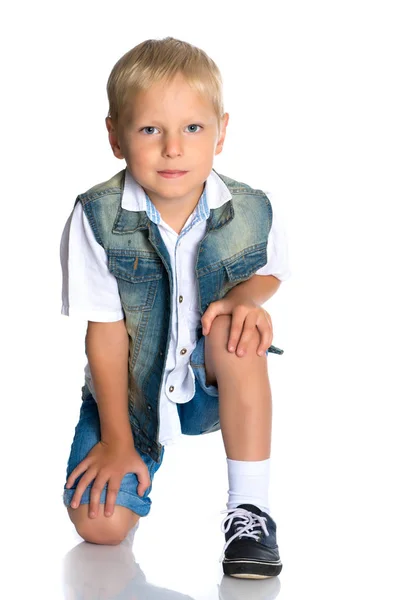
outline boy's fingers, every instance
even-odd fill
[[[228,342],[228,351],[234,352],[236,350],[239,339],[241,340],[243,336],[241,336],[243,328],[244,319],[234,318],[236,319],[232,319],[230,334]]]
[[[67,479],[66,486],[68,488],[73,485],[75,481],[88,467],[89,466],[85,459],[75,467]]]
[[[78,475],[75,470],[73,470],[67,479],[66,483],[66,487],[68,488],[72,486],[78,476]]]
[[[145,469],[142,469],[136,473],[139,483],[137,489],[138,494],[142,496],[150,485],[150,478],[148,470],[146,465],[145,464]]]
[[[259,347],[257,351],[257,354],[261,356],[264,354],[271,344],[272,340],[270,335],[270,331],[264,331],[261,336],[261,342]]]
[[[210,331],[213,319],[210,319],[209,323],[208,320],[202,327],[202,331],[203,335],[207,335],[209,332]]]
[[[140,481],[138,487],[138,492],[140,496],[143,496],[146,491],[150,485],[150,480],[143,480],[145,481]]]
[[[118,486],[110,480],[108,483],[106,502],[104,509],[105,516],[112,516],[114,509],[119,488],[120,488],[120,482]]]
[[[92,487],[90,496],[89,517],[94,518],[98,516],[99,507],[100,503],[100,499],[101,493],[107,481],[98,477],[97,477]]]
[[[261,335],[261,342],[257,349],[257,354],[261,356],[270,345],[268,342],[270,338],[271,332],[269,327],[265,323],[257,324],[257,322],[251,323],[249,317],[245,324],[242,335],[241,334],[240,342],[237,348],[237,356],[243,356],[247,352],[248,346],[250,341],[254,335]]]
[[[71,502],[71,506],[75,509],[79,505],[83,494],[88,485],[92,482],[96,475],[96,471],[89,469],[82,478],[79,483],[75,491],[75,493]]]
[[[258,333],[257,329],[255,328],[255,324],[251,324],[248,318],[243,329],[242,335],[240,336],[240,340],[237,349],[237,353],[240,357],[245,354],[247,350],[249,341],[251,340],[254,334],[254,329]]]

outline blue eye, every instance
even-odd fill
[[[202,127],[199,125],[195,124],[191,124],[187,127]],[[191,131],[191,132],[195,133],[192,131]]]
[[[144,127],[141,131],[143,131],[147,129],[147,130],[151,129],[153,130],[157,128],[150,126],[146,126],[148,127]]]
[[[147,126],[143,128],[140,131],[144,132],[147,135],[153,135],[153,131],[156,130],[157,130],[157,128],[153,126]],[[201,126],[196,124],[190,124],[190,125],[186,127],[191,128],[195,127],[200,128],[201,128]],[[197,130],[195,131],[191,130],[190,133],[196,133],[197,131]],[[147,131],[146,133],[146,130],[154,130],[152,131]]]

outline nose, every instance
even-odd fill
[[[172,158],[183,154],[183,142],[180,136],[170,134],[165,136],[163,150],[163,156]]]

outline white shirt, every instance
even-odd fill
[[[158,226],[160,234],[169,252],[173,276],[172,328],[160,398],[160,415],[159,444],[166,445],[176,442],[182,434],[176,403],[185,403],[193,398],[195,390],[194,373],[189,363],[190,357],[196,345],[196,331],[201,319],[196,293],[195,262],[198,246],[205,234],[206,224],[210,209],[219,207],[232,198],[228,188],[213,170],[209,175],[201,198],[179,234],[163,221],[160,214],[143,189],[134,179],[127,168],[121,203],[123,209],[135,211],[146,211],[148,217]],[[62,314],[82,317],[88,321],[111,322],[124,319],[116,278],[108,269],[107,255],[103,247],[97,242],[80,202],[78,202],[67,221],[61,238],[60,255],[63,275],[62,294]],[[268,263],[256,272],[257,275],[273,275],[282,281],[290,278],[286,234],[273,206],[273,220],[268,239]],[[89,365],[85,366],[85,381],[96,400]],[[183,295],[183,301],[179,304],[178,297]],[[186,353],[179,353],[185,347]],[[173,392],[168,391],[173,385]]]

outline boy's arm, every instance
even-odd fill
[[[128,405],[128,357],[129,349],[128,336],[123,319],[115,322],[95,322],[89,321],[86,336],[86,350],[98,406],[101,429],[101,440],[107,443],[120,442],[132,443],[133,435],[129,420]]]
[[[225,296],[225,298],[233,298],[237,299],[242,298],[247,300],[251,300],[256,304],[260,306],[264,304],[278,289],[280,287],[281,281],[273,275],[253,275],[250,279],[237,285],[228,292]]]

